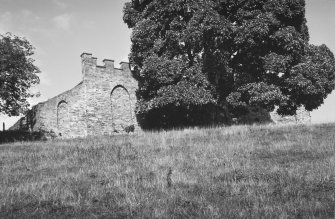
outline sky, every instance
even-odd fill
[[[122,19],[124,3],[131,0],[6,0],[0,0],[0,35],[8,32],[24,37],[35,47],[35,64],[42,70],[39,75],[41,80],[40,84],[32,89],[33,93],[41,92],[41,97],[30,100],[31,105],[44,101],[72,88],[82,80],[80,55],[84,52],[92,53],[94,57],[98,57],[98,65],[104,59],[113,59],[117,63],[128,60],[128,55],[130,51],[130,40],[131,30],[124,24]],[[308,22],[310,37],[310,43],[317,45],[326,44],[335,54],[335,0],[306,0],[306,17]],[[311,113],[313,123],[335,122],[335,91],[325,101],[323,105]],[[5,122],[8,129],[19,118],[0,115],[0,123]]]

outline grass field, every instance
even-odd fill
[[[335,205],[335,124],[301,126],[240,126],[225,128],[191,129],[180,131],[145,133],[138,136],[110,136],[84,139],[60,140],[45,142],[5,144],[0,146],[0,218],[333,218]]]

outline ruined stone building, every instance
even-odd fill
[[[10,130],[15,130],[44,131],[51,132],[58,136],[66,137],[80,137],[92,135],[109,135],[117,133],[123,133],[140,130],[135,114],[135,109],[136,99],[135,92],[137,88],[137,82],[132,76],[129,64],[125,62],[120,63],[120,69],[114,67],[114,60],[103,60],[104,66],[97,65],[97,58],[92,57],[92,54],[85,53],[81,55],[82,63],[82,81],[72,89],[46,101],[38,104],[29,111],[26,116],[20,119]],[[251,112],[242,119],[246,123],[263,122],[270,119],[276,123],[301,122],[310,122],[310,113],[300,108],[296,116],[282,117],[274,113]]]
[[[104,66],[97,65],[97,58],[92,57],[92,54],[85,53],[81,55],[82,63],[82,81],[72,89],[61,94],[45,102],[40,103],[32,108],[25,117],[20,119],[11,129],[22,129],[34,131],[44,130],[47,131],[53,131],[57,135],[65,137],[75,137],[93,135],[103,135],[107,134],[120,133],[138,128],[135,116],[135,106],[136,100],[135,91],[137,88],[137,83],[131,74],[129,63],[124,62],[120,63],[120,69],[114,67],[114,60],[103,60]]]

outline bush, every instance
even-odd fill
[[[135,128],[135,126],[134,125],[130,125],[124,128],[125,132],[129,133],[134,132]]]
[[[21,141],[35,141],[46,140],[47,138],[47,133],[41,131],[37,132],[32,132],[16,130],[7,130],[9,131],[4,131],[0,132],[0,144],[16,142]]]

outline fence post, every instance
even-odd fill
[[[5,122],[3,122],[3,131],[5,131]]]

